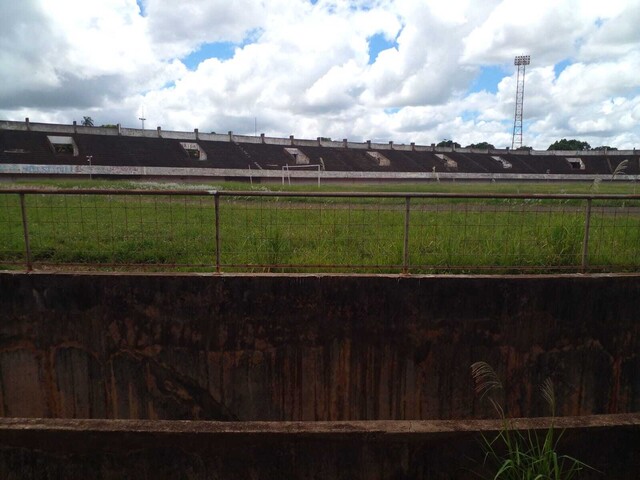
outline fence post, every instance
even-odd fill
[[[216,261],[216,273],[220,273],[221,270],[220,265],[220,237],[219,214],[219,194],[216,190],[214,193],[214,201],[215,223],[215,239]]]
[[[403,258],[403,263],[402,274],[408,274],[409,268],[409,236],[410,214],[410,198],[408,195],[405,199],[405,210],[404,233]]]
[[[592,199],[588,197],[587,201],[585,223],[585,228],[583,241],[581,269],[583,273],[587,270],[588,266],[588,251],[589,245],[590,225],[591,215]]]
[[[26,209],[25,200],[25,196],[24,192],[19,194],[20,199],[21,213],[22,217],[23,231],[25,245],[26,261],[27,271],[32,271],[32,263],[30,246],[28,224]]]

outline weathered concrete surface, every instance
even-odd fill
[[[429,478],[476,479],[480,473],[488,473],[482,466],[481,434],[491,439],[502,426],[501,421],[428,421],[322,422],[230,422],[0,419],[0,475],[4,478],[39,479],[43,478],[92,479],[136,478],[241,479],[255,478],[266,479],[425,479]],[[598,471],[585,471],[583,478],[637,479],[640,474],[640,414],[555,418],[556,432],[564,431],[557,452],[583,460]],[[549,427],[551,419],[516,419],[512,427],[528,431],[539,430],[542,434]]]
[[[468,366],[477,359],[490,362],[505,379],[508,411],[513,416],[546,415],[536,387],[549,375],[555,381],[559,415],[640,412],[640,276],[431,277],[359,276],[33,274],[0,272],[0,417],[261,420],[308,420],[461,419],[487,416],[492,413],[475,399]]]

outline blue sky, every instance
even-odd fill
[[[136,3],[138,7],[140,12],[142,16],[146,15],[146,12],[145,7],[142,1],[140,0],[136,0]]]
[[[559,77],[566,67],[567,67],[571,64],[570,60],[566,59],[559,62],[554,65],[554,72],[556,77]]]
[[[498,89],[498,84],[505,76],[509,76],[512,72],[508,72],[506,66],[482,66],[477,76],[473,80],[469,88],[469,92],[474,92],[485,91],[496,94]]]
[[[222,61],[230,59],[234,56],[235,49],[241,45],[230,42],[215,42],[211,43],[207,43],[201,46],[195,51],[180,60],[191,70],[195,70],[201,62],[210,58],[216,58]]]
[[[398,47],[397,41],[391,41],[385,38],[384,34],[378,33],[372,36],[368,39],[369,45],[369,64],[373,64],[381,51],[389,49]]]

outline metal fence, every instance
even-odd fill
[[[640,271],[640,195],[580,195],[345,193],[250,192],[186,190],[76,190],[4,189],[0,191],[0,268],[122,270],[169,270],[231,272],[326,272],[441,273],[595,271]]]

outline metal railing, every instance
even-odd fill
[[[408,193],[351,193],[173,190],[83,190],[1,189],[0,194],[0,268],[54,269],[169,270],[231,272],[335,272],[424,273],[636,271],[640,270],[640,195],[563,195]]]

